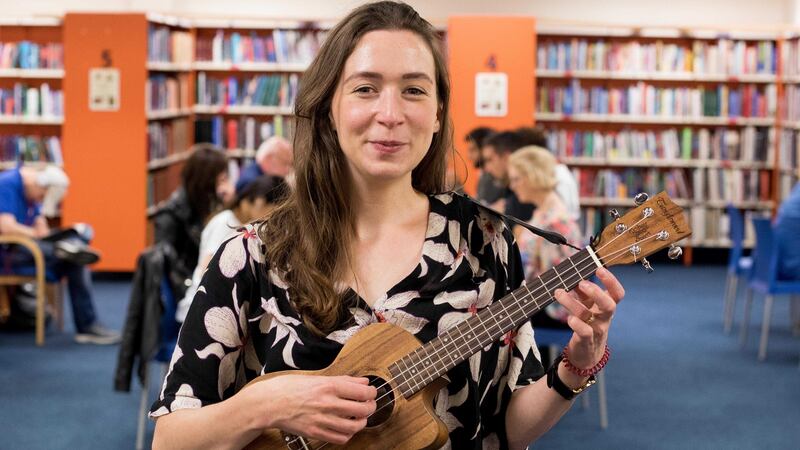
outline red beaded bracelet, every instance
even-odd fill
[[[581,369],[573,365],[569,360],[567,347],[564,348],[562,352],[562,360],[569,371],[577,375],[584,377],[589,377],[597,374],[604,368],[610,356],[610,350],[607,344],[606,346],[603,355],[598,363],[592,367],[585,369]]]

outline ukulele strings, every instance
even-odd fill
[[[606,263],[601,266],[605,266],[624,256],[628,249],[621,249],[614,252],[610,253]],[[542,299],[543,295],[534,294],[543,288],[548,297],[552,297],[544,284],[541,287],[534,289],[534,291],[522,297],[529,296],[533,297],[534,302],[538,305],[538,299]],[[383,399],[392,394],[399,394],[399,387],[393,387],[390,391],[377,398],[376,402]],[[576,264],[581,265],[587,262],[591,263],[584,268],[590,267],[595,264],[590,255]],[[638,245],[657,237],[658,235],[657,234],[644,238],[632,245]],[[391,384],[391,382],[396,380],[397,376],[388,380],[383,384],[375,389],[381,389]],[[599,248],[598,251],[600,251],[604,248],[609,245],[618,237],[627,232],[627,230],[619,235],[614,237],[613,239]],[[398,376],[406,373],[420,364],[425,360],[421,360],[411,367],[399,373]],[[379,408],[367,417],[370,417],[391,404],[392,403],[387,403]],[[303,438],[300,435],[295,438],[287,442],[287,444],[292,444]],[[479,335],[466,342],[456,349],[457,350],[466,344],[470,344],[474,340],[479,339]],[[321,449],[330,444],[326,442],[316,449]],[[571,283],[574,279],[574,276],[570,275],[568,279]],[[488,330],[484,330],[481,335],[488,333]],[[430,354],[425,358],[428,359],[434,354]],[[583,279],[578,272],[578,279]],[[550,281],[555,281],[555,279],[551,279]],[[540,296],[537,299],[536,295]]]

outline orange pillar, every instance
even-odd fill
[[[470,194],[475,194],[478,178],[477,173],[467,158],[464,136],[475,127],[486,126],[499,130],[504,130],[532,124],[534,119],[535,47],[535,20],[529,17],[459,16],[448,19],[448,58],[452,93],[451,108],[455,131],[454,144],[464,163],[458,160],[454,162],[457,175],[465,182],[465,188]],[[481,72],[502,72],[508,75],[508,111],[505,117],[477,117],[475,109],[475,75]]]
[[[95,228],[94,246],[102,252],[102,259],[93,269],[112,271],[133,271],[137,254],[145,247],[146,213],[146,139],[145,92],[147,45],[147,22],[144,14],[69,14],[64,17],[65,91],[65,121],[63,133],[64,167],[71,180],[71,185],[63,206],[63,223],[88,222]],[[93,111],[89,109],[89,69],[107,67],[120,69],[120,103],[117,111]]]

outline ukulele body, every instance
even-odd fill
[[[263,375],[250,382],[247,386],[283,375],[312,375],[370,377],[372,385],[379,387],[387,381],[394,394],[391,404],[377,411],[370,419],[367,426],[343,446],[331,444],[324,445],[324,449],[439,449],[448,439],[448,429],[433,412],[433,400],[445,383],[441,377],[407,399],[397,390],[388,366],[422,346],[413,335],[398,327],[387,323],[377,323],[366,327],[348,340],[333,363],[326,368],[318,371],[283,371]],[[299,440],[296,436],[285,434],[277,429],[267,429],[245,448],[250,450],[283,449],[318,449],[324,442],[307,439]],[[377,408],[384,405],[379,399]],[[380,389],[377,397],[383,396]]]

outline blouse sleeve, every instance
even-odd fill
[[[150,417],[155,418],[180,409],[197,408],[219,402],[231,396],[241,387],[248,351],[243,343],[247,341],[247,313],[251,306],[248,299],[258,297],[257,281],[254,269],[259,266],[251,261],[252,234],[244,233],[225,242],[217,251],[204,275],[180,332],[158,400],[151,406]]]

